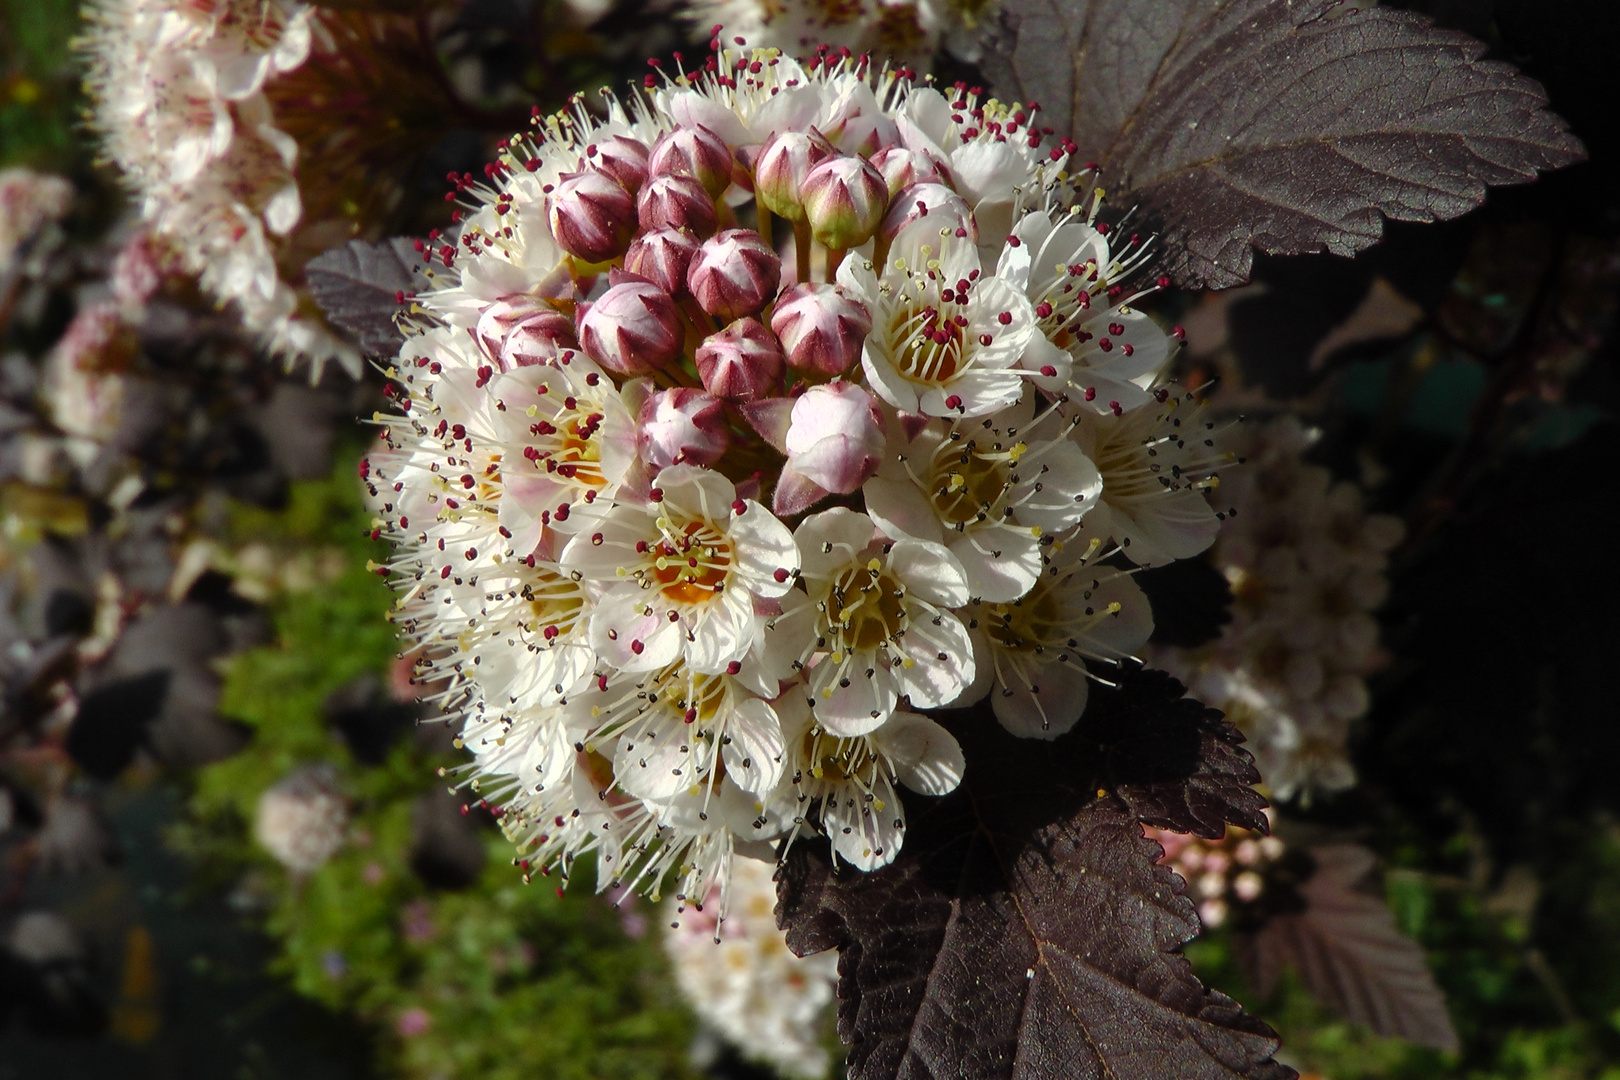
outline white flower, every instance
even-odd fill
[[[908,437],[908,425],[895,417],[889,424],[889,443],[879,469],[863,488],[869,513],[885,534],[944,544],[965,570],[971,596],[989,602],[1014,601],[1028,592],[1040,575],[1046,539],[1079,523],[1095,503],[1103,485],[1096,468],[1066,433],[1072,423],[1050,408],[1036,418],[1032,391],[1018,404],[981,420],[929,421]]]
[[[818,724],[838,736],[860,736],[884,726],[905,696],[914,708],[934,708],[954,700],[974,678],[974,660],[966,629],[949,609],[966,603],[970,595],[960,563],[940,544],[904,539],[888,542],[876,538],[872,518],[842,507],[808,516],[795,533],[802,559],[803,592],[794,590],[781,597],[782,614],[769,621],[765,641],[767,662],[779,678],[791,678],[794,672],[809,666],[806,689]]]
[[[744,658],[754,645],[756,600],[779,597],[788,590],[800,564],[793,535],[755,500],[738,498],[733,483],[721,474],[697,466],[677,465],[660,471],[647,503],[620,502],[590,531],[577,534],[561,555],[564,566],[609,586],[591,615],[590,639],[603,662],[620,671],[651,671],[683,658],[699,672],[718,673]]]
[[[897,239],[885,266],[853,256],[839,267],[838,283],[870,310],[873,326],[863,349],[862,370],[876,393],[897,409],[934,416],[982,416],[1018,402],[1024,391],[1024,373],[1018,365],[1036,332],[1034,311],[1024,294],[1008,282],[982,273],[978,249],[966,238],[931,232],[926,217],[910,226]]]
[[[67,213],[73,198],[72,185],[65,178],[18,167],[0,169],[0,280],[5,279],[22,262],[41,233]]]
[[[280,862],[298,875],[312,873],[331,858],[343,844],[347,829],[348,811],[346,802],[338,790],[336,772],[329,766],[309,766],[296,771],[264,791],[257,804],[254,828],[256,840]]]
[[[1191,393],[1177,396],[1162,387],[1149,403],[1133,410],[1098,414],[1085,409],[1074,410],[1078,420],[1073,437],[1102,474],[1101,500],[1084,522],[1087,536],[1113,539],[1137,565],[1158,565],[1198,554],[1210,546],[1219,528],[1219,518],[1203,493],[1219,484],[1215,469],[1236,457],[1217,445],[1215,424],[1200,416],[1202,406]]]
[[[1092,677],[1087,661],[1113,665],[1143,648],[1154,627],[1149,602],[1128,572],[1088,564],[1086,550],[1073,543],[1053,557],[1030,592],[1010,602],[976,604],[968,609],[969,628],[974,644],[979,678],[957,704],[970,704],[988,694],[995,716],[1008,731],[1026,738],[1054,739],[1071,729],[1085,710]]]
[[[1041,377],[1035,381],[1047,391],[1066,390],[1069,399],[1104,414],[1146,406],[1171,356],[1171,339],[1150,318],[1132,308],[1117,284],[1137,271],[1145,260],[1147,248],[1139,245],[1123,262],[1112,254],[1105,229],[1074,210],[1058,214],[1049,210],[1032,210],[1018,220],[1000,253],[996,274],[1023,289],[1035,311],[1041,333],[1023,359],[1023,367]]]
[[[776,889],[769,863],[739,859],[732,880],[732,900],[728,917],[722,925],[714,912],[718,896],[701,912],[693,913],[672,902],[664,943],[678,985],[693,1011],[747,1058],[765,1063],[786,1077],[819,1080],[827,1074],[829,1059],[823,1045],[830,1031],[837,970],[837,956],[832,950],[800,959],[792,954],[775,922]]]
[[[378,524],[401,546],[384,568],[404,590],[396,613],[475,760],[461,783],[499,817],[526,871],[570,873],[579,856],[593,855],[599,886],[624,885],[726,908],[734,856],[811,823],[828,830],[844,858],[867,870],[893,859],[904,828],[896,784],[931,795],[952,791],[965,768],[955,739],[919,711],[953,703],[976,677],[973,643],[957,612],[977,593],[1010,602],[1037,581],[1044,534],[1073,531],[1103,485],[1056,406],[1037,416],[1032,384],[1059,396],[1069,383],[1025,363],[1043,333],[1024,278],[999,279],[1002,229],[985,255],[976,216],[1062,200],[1064,150],[1048,148],[1019,111],[960,92],[948,99],[861,59],[823,54],[802,65],[770,49],[739,50],[718,42],[711,70],[655,76],[649,93],[545,118],[505,143],[487,184],[464,189],[470,213],[429,289],[415,297],[391,383],[397,415],[379,418],[385,446],[363,469]],[[830,243],[842,244],[836,342],[800,340],[802,324],[764,317],[780,270],[771,214],[702,247],[669,243],[668,220],[716,227],[751,198],[760,149],[779,133],[816,131],[820,153],[894,158],[893,176],[864,172],[854,219],[793,231],[794,267],[802,281]],[[895,471],[902,498],[862,490],[886,448],[879,398],[888,398],[918,472]],[[833,495],[876,503],[888,537],[865,514],[841,507],[803,520],[796,533],[755,500],[764,491],[788,518]],[[565,177],[598,168],[590,206],[561,207]],[[580,260],[620,249],[648,281]],[[685,401],[705,407],[673,416],[658,406]],[[720,347],[741,333],[750,348],[734,356]],[[620,307],[630,295],[656,319]],[[902,204],[888,187],[912,179]]]
[[[282,277],[278,264],[304,214],[294,173],[299,147],[277,124],[264,92],[268,84],[305,63],[315,42],[313,9],[295,0],[229,0],[204,6],[175,0],[98,0],[88,12],[89,27],[82,46],[86,54],[92,126],[134,194],[142,220],[172,246],[184,271],[199,275],[203,287],[222,302],[235,302],[244,323],[275,355],[309,359],[316,375],[326,360],[336,360],[357,377],[360,355],[301,307],[299,289]]]
[[[1278,798],[1343,789],[1356,782],[1346,749],[1350,726],[1370,704],[1364,676],[1379,667],[1378,626],[1372,614],[1387,595],[1386,556],[1403,535],[1399,519],[1365,513],[1360,488],[1348,482],[1334,483],[1327,469],[1306,463],[1305,454],[1319,435],[1286,414],[1267,423],[1240,426],[1224,438],[1244,459],[1221,490],[1222,503],[1232,508],[1210,555],[1234,590],[1233,618],[1217,640],[1193,650],[1153,647],[1148,660],[1179,676],[1199,698],[1224,711],[1246,733],[1267,784]]]
[[[906,711],[894,712],[881,727],[866,734],[843,738],[834,734],[802,707],[784,708],[782,717],[789,757],[791,797],[796,805],[795,823],[802,828],[812,811],[838,854],[860,870],[870,871],[893,862],[904,844],[904,806],[895,791],[896,783],[922,795],[947,795],[959,785],[966,765],[959,744],[943,727],[924,716]]]

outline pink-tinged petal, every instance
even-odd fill
[[[909,479],[897,480],[879,475],[868,480],[863,487],[863,498],[871,518],[887,536],[896,539],[912,539],[943,544],[945,534],[938,515],[930,499]]]
[[[895,542],[888,556],[888,569],[916,596],[929,603],[950,608],[962,607],[971,597],[965,573],[955,556],[941,544],[915,540],[903,539]]]
[[[745,791],[758,795],[768,795],[783,777],[785,744],[781,727],[775,712],[768,703],[757,698],[750,698],[740,702],[726,724],[725,733],[728,741],[722,746],[722,755],[729,778]]]
[[[681,722],[679,717],[665,710],[655,709],[618,738],[613,759],[614,777],[627,792],[640,798],[659,800],[670,799],[690,787],[698,777],[693,751],[695,742],[693,728]]]
[[[1010,682],[993,690],[991,696],[992,708],[998,720],[1006,730],[1019,737],[1049,740],[1057,738],[1071,729],[1083,713],[1089,694],[1089,679],[1082,669],[1083,661],[1072,655],[1067,662],[1036,663],[1032,657],[1024,657],[1025,663],[1004,665],[1003,674]]]
[[[810,579],[825,579],[864,552],[874,542],[875,530],[872,520],[866,515],[843,507],[835,507],[807,517],[801,522],[794,535],[800,555],[803,574]]]
[[[902,690],[909,697],[913,708],[939,708],[959,697],[976,673],[971,642],[961,621],[951,612],[916,612],[901,647],[914,662],[911,666],[902,665],[893,670]],[[938,626],[927,616],[939,616]]]
[[[1096,504],[1102,492],[1103,481],[1095,465],[1076,444],[1063,440],[1046,448],[1039,461],[1047,470],[1039,475],[1042,490],[1029,493],[1016,512],[1019,524],[1037,526],[1049,533],[1061,531],[1079,522]]]
[[[792,533],[760,504],[752,500],[743,500],[744,511],[732,518],[731,533],[736,540],[734,555],[738,569],[746,577],[748,590],[758,597],[779,597],[791,587],[793,575],[798,571],[800,562],[797,546]]]
[[[638,585],[629,585],[610,592],[599,601],[589,624],[590,644],[606,666],[623,671],[656,670],[673,662],[680,656],[685,632],[679,623],[670,621],[662,610],[655,607],[651,613],[643,613],[647,601]]]
[[[959,785],[965,770],[965,760],[959,745],[953,736],[933,720],[915,713],[902,711],[895,714],[889,724],[872,739],[889,758],[900,783],[919,794],[935,796],[949,794]]]
[[[996,603],[1012,602],[1024,596],[1039,578],[1042,567],[1042,549],[1039,541],[1026,531],[1015,529],[996,529],[955,537],[948,547],[964,569],[970,595],[985,602]],[[993,545],[992,551],[982,550]]]
[[[823,828],[828,833],[835,851],[859,870],[870,872],[889,864],[897,856],[903,842],[903,807],[881,770],[873,789],[874,800],[870,803],[852,787],[839,793],[842,797],[828,800],[823,818]]]
[[[826,657],[812,670],[810,683],[812,706],[817,723],[837,737],[855,737],[872,731],[883,725],[898,704],[899,694],[895,680],[885,664],[871,654],[860,654],[839,664]]]

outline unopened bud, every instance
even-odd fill
[[[596,145],[597,154],[588,157],[591,164],[619,183],[633,196],[638,192],[649,176],[649,148],[641,141],[625,135],[616,135]]]
[[[657,285],[673,296],[678,296],[685,292],[687,275],[692,260],[700,248],[700,242],[687,232],[675,229],[661,229],[639,235],[631,244],[624,258],[624,269]]]
[[[727,321],[759,312],[776,294],[780,284],[781,264],[776,252],[754,230],[730,229],[706,241],[691,261],[687,277],[688,288],[704,312]]]
[[[915,183],[948,184],[948,179],[942,166],[929,155],[901,146],[890,146],[881,150],[869,160],[884,178],[892,196]]]
[[[848,494],[857,490],[877,470],[886,443],[881,415],[874,399],[862,388],[850,382],[838,381],[808,389],[794,404],[786,439],[789,467],[826,491]]]
[[[778,391],[784,366],[782,353],[775,339],[760,322],[752,318],[742,318],[733,322],[721,331],[708,337],[696,350],[695,361],[704,387],[716,397],[735,402],[748,402],[772,396]]]
[[[718,198],[729,186],[734,163],[730,149],[718,135],[703,126],[683,126],[662,134],[653,145],[648,162],[650,176],[686,175],[696,178],[712,198]]]
[[[492,304],[481,313],[475,329],[475,336],[484,353],[504,370],[544,363],[577,346],[574,321],[528,296],[518,296]]]
[[[651,283],[639,281],[625,281],[611,287],[580,318],[579,339],[587,355],[615,374],[623,376],[644,374],[663,367],[679,354],[684,338],[684,330],[671,295]]]
[[[882,221],[889,202],[889,190],[881,174],[862,157],[841,156],[826,160],[810,171],[803,184],[802,200],[813,239],[831,249],[845,249],[857,246],[872,236]]]
[[[880,235],[883,240],[892,242],[902,231],[916,223],[923,222],[935,233],[962,230],[969,241],[977,243],[977,229],[972,210],[964,199],[949,188],[937,183],[920,183],[904,189],[894,197],[880,228]]]
[[[700,238],[712,235],[716,229],[718,220],[714,201],[700,181],[693,177],[684,175],[664,175],[651,177],[639,192],[636,204],[638,222],[643,232],[666,228],[682,229]]]
[[[629,242],[636,219],[635,204],[629,192],[616,180],[597,169],[587,169],[561,181],[551,196],[549,219],[552,233],[564,250],[587,263],[602,263],[622,254]]]
[[[834,377],[847,372],[859,362],[864,341],[872,326],[871,316],[866,306],[833,284],[803,283],[791,287],[778,298],[771,318],[771,328],[780,340],[787,364],[796,369]]]
[[[802,193],[804,181],[816,166],[836,155],[837,151],[823,136],[813,130],[809,132],[783,132],[770,139],[761,151],[756,164],[754,179],[756,196],[765,208],[784,219],[797,222],[805,220]]]
[[[656,468],[685,463],[711,467],[721,459],[729,443],[725,408],[721,401],[703,390],[682,387],[657,392],[648,397],[639,411],[638,444],[642,460]]]

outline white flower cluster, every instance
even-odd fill
[[[246,328],[260,336],[272,354],[311,361],[316,374],[328,359],[358,376],[361,361],[354,348],[334,335],[288,282],[278,262],[304,212],[295,171],[299,150],[296,141],[279,128],[264,90],[268,82],[302,65],[310,54],[316,24],[310,6],[292,0],[99,0],[87,11],[86,53],[92,125],[101,137],[104,155],[118,168],[137,199],[138,215],[176,252],[185,272],[199,275],[203,289],[221,301],[236,303]]]
[[[257,805],[254,827],[255,838],[279,862],[295,873],[306,875],[320,868],[341,848],[346,838],[349,816],[347,803],[338,789],[336,771],[324,764],[299,768],[263,792]]]
[[[73,188],[65,178],[20,167],[0,169],[0,288],[4,287],[13,272],[24,266],[31,248],[41,233],[66,214],[73,199]]]
[[[672,918],[663,940],[677,983],[696,1015],[748,1059],[767,1064],[783,1076],[816,1080],[828,1074],[829,1058],[824,1043],[831,1030],[831,1015],[837,978],[837,955],[829,951],[800,959],[789,950],[773,916],[777,896],[770,865],[751,858],[739,860],[732,880],[731,914],[722,937],[713,904],[702,914],[686,916],[671,903]]]
[[[845,860],[865,871],[890,863],[902,846],[906,821],[896,786],[935,796],[955,789],[965,766],[957,741],[923,711],[990,701],[1000,723],[1019,736],[1056,739],[1081,717],[1092,664],[1113,665],[1147,641],[1152,613],[1130,574],[1098,560],[1118,550],[1140,565],[1193,556],[1211,544],[1219,522],[1203,495],[1224,455],[1196,402],[1159,385],[1172,345],[1122,283],[1143,257],[1135,236],[1112,248],[1112,234],[1029,112],[824,54],[802,65],[777,52],[716,42],[705,71],[658,78],[626,104],[608,99],[605,121],[576,109],[512,139],[456,241],[431,249],[437,286],[412,301],[414,327],[392,372],[403,415],[383,421],[386,447],[365,465],[382,528],[398,543],[399,621],[419,644],[475,759],[470,780],[532,865],[567,872],[577,854],[594,851],[602,883],[657,889],[670,872],[689,901],[726,887],[734,848],[820,828]],[[791,223],[799,282],[791,281],[770,238],[773,224]],[[835,272],[826,284],[806,280],[812,247]]]
[[[1382,663],[1377,622],[1372,615],[1387,595],[1386,556],[1402,539],[1404,527],[1397,517],[1365,513],[1361,489],[1351,481],[1334,482],[1327,469],[1306,463],[1303,456],[1320,435],[1287,414],[1264,424],[1247,425],[1229,441],[1246,462],[1222,488],[1222,500],[1234,509],[1210,555],[1233,589],[1233,618],[1214,643],[1192,650],[1154,647],[1147,659],[1186,681],[1193,696],[1221,710],[1245,731],[1266,782],[1277,797],[1343,790],[1356,781],[1346,748],[1351,723],[1365,713],[1369,703],[1365,677]]]
[[[990,0],[686,0],[682,13],[693,24],[705,30],[718,24],[758,45],[774,46],[792,54],[807,53],[823,44],[926,70],[942,44],[964,60],[977,60],[980,48],[976,33],[986,20],[993,20],[996,4]]]
[[[1145,827],[1146,835],[1160,844],[1165,852],[1159,862],[1172,868],[1187,884],[1187,893],[1194,902],[1204,927],[1210,930],[1223,924],[1236,906],[1251,904],[1258,900],[1265,890],[1265,870],[1282,856],[1286,849],[1284,842],[1274,835],[1263,836],[1235,827],[1229,827],[1224,838],[1214,841],[1152,827]]]

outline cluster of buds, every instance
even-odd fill
[[[1146,246],[1096,220],[1101,195],[1027,110],[960,86],[945,91],[825,50],[806,62],[715,38],[702,73],[649,76],[646,90],[595,115],[577,107],[510,139],[452,246],[435,251],[434,288],[412,299],[411,332],[391,373],[402,408],[366,468],[379,524],[399,546],[384,572],[404,588],[397,618],[431,657],[475,759],[463,784],[499,815],[527,870],[568,873],[577,855],[593,851],[603,884],[659,889],[672,875],[685,901],[725,894],[734,850],[815,829],[863,871],[890,863],[905,840],[901,788],[929,795],[952,791],[965,767],[957,741],[926,712],[985,702],[1013,734],[1057,739],[1081,717],[1091,680],[1142,647],[1153,623],[1132,573],[1101,561],[1116,552],[1143,566],[1202,552],[1219,524],[1204,496],[1224,455],[1198,402],[1162,383],[1175,340],[1134,307]]]
[[[1214,841],[1146,826],[1146,834],[1161,845],[1164,853],[1160,861],[1180,875],[1205,927],[1213,929],[1225,923],[1234,910],[1257,902],[1265,889],[1266,871],[1283,856],[1286,849],[1284,842],[1276,837],[1229,826],[1225,837]]]
[[[731,913],[722,939],[714,904],[698,916],[682,918],[677,909],[664,933],[664,944],[676,983],[692,1010],[745,1058],[765,1064],[781,1076],[803,1080],[824,1080],[830,1063],[825,1044],[832,1029],[837,969],[836,955],[829,951],[801,958],[791,952],[775,919],[776,889],[771,866],[756,860],[739,860],[733,879]]]

